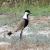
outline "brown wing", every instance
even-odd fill
[[[18,22],[16,31],[21,30],[25,29],[24,28],[25,21],[22,19],[22,20]]]

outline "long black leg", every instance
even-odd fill
[[[22,32],[24,31],[21,31],[20,36],[20,41],[22,38]]]

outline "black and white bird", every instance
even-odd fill
[[[19,23],[18,21],[17,27],[16,31],[15,29],[16,32],[20,30],[21,30],[20,37],[20,39],[22,39],[22,35],[24,28],[28,25],[29,21],[29,15],[31,14],[29,10],[25,10],[25,13],[22,19],[22,21],[21,19]],[[12,33],[10,32],[8,33],[9,37]]]

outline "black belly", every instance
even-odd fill
[[[25,21],[24,27],[26,27],[27,26],[29,21],[26,19],[24,19]]]

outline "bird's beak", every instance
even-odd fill
[[[32,13],[29,14],[32,15]]]
[[[30,14],[32,14],[31,12]]]

